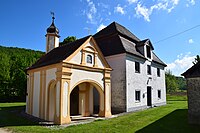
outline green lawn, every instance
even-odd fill
[[[186,96],[174,96],[168,95],[168,104],[165,106],[150,109],[129,114],[115,118],[110,119],[106,120],[97,121],[87,124],[75,126],[72,126],[65,128],[58,126],[47,127],[38,125],[37,123],[34,123],[15,115],[18,112],[24,108],[24,103],[0,103],[0,127],[6,128],[15,132],[26,132],[30,133],[47,132],[91,132],[99,133],[106,132],[121,132],[128,133],[126,132],[134,133],[132,132],[141,133],[162,133],[190,133],[188,132],[196,133],[200,133],[200,126],[190,125],[187,124],[187,105]]]

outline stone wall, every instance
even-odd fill
[[[187,80],[188,96],[188,120],[190,124],[200,124],[200,77],[198,78],[188,78]]]

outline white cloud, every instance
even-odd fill
[[[188,42],[190,44],[194,43],[193,39],[189,39]]]
[[[188,4],[192,5],[195,5],[195,0],[187,0],[188,3],[190,3],[185,5],[188,7],[190,5]]]
[[[139,1],[137,0],[127,0],[129,4],[137,3]]]
[[[149,16],[151,15],[151,11],[147,8],[145,6],[141,6],[140,2],[139,4],[138,2],[136,9],[135,7],[136,13],[136,14],[138,17],[143,16],[146,21],[150,22]]]
[[[95,6],[94,2],[90,0],[86,0],[88,5],[88,11],[86,11],[86,15],[89,21],[87,22],[91,23],[95,23],[95,16],[97,12],[96,6]]]
[[[120,6],[120,4],[118,4],[117,7],[116,6],[114,12],[120,13],[120,14],[124,15],[125,13],[123,7]]]
[[[97,32],[98,32],[106,27],[104,24],[99,24],[101,25],[97,28]]]
[[[179,4],[179,0],[157,0],[157,3],[153,5],[148,8],[140,3],[141,2],[137,3],[136,9],[135,7],[136,15],[138,17],[139,17],[143,16],[146,21],[150,22],[150,15],[156,10],[164,10],[168,12],[169,13]]]
[[[193,63],[192,63],[194,60],[195,56],[192,56],[190,52],[188,52],[188,53],[184,55],[182,54],[178,55],[176,60],[174,62],[167,64],[167,66],[166,70],[171,70],[174,75],[179,76],[193,65]]]

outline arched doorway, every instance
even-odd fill
[[[70,97],[70,115],[79,115],[79,88],[77,85],[72,91]]]
[[[103,110],[104,106],[104,95],[102,87],[100,87],[97,83],[93,82],[82,82],[78,84],[72,89],[72,90],[70,94],[70,116],[76,116],[74,115],[85,116],[93,116],[95,113],[95,116],[102,115]]]
[[[47,108],[47,120],[52,121],[56,120],[55,119],[56,111],[56,83],[54,80],[50,82],[48,88],[48,97],[47,101],[48,99]]]

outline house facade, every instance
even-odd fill
[[[93,36],[88,36],[67,44],[63,46],[59,46],[59,32],[54,23],[54,16],[52,22],[52,23],[47,30],[46,39],[46,54],[40,58],[37,62],[27,69],[28,80],[27,83],[27,101],[26,112],[31,115],[59,124],[71,123],[71,116],[76,115],[89,116],[97,113],[99,116],[110,117],[111,115],[111,109],[113,113],[124,112],[128,112],[150,107],[163,105],[166,104],[165,76],[164,69],[166,65],[153,53],[154,48],[149,39],[143,40],[139,39],[124,27],[115,22],[114,22]]]
[[[166,103],[165,73],[164,69],[166,66],[156,55],[153,51],[154,47],[149,39],[141,40],[138,38],[127,29],[121,25],[115,22],[113,22],[108,26],[104,29],[94,35],[96,41],[104,55],[107,61],[113,70],[111,73],[111,81],[112,85],[111,89],[112,101],[112,112],[128,112],[142,109],[155,106],[165,105]]]
[[[187,88],[188,104],[188,122],[191,124],[200,124],[200,62],[199,62],[193,66],[187,70],[187,71],[182,74],[186,79],[187,83]]]

